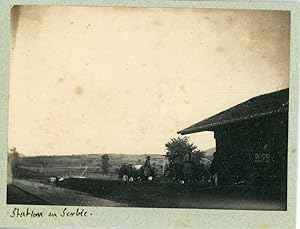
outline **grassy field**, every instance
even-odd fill
[[[18,167],[24,170],[27,170],[47,176],[80,176],[84,172],[83,176],[90,178],[97,179],[114,180],[118,179],[118,171],[122,164],[130,164],[134,165],[143,164],[147,154],[139,155],[115,154],[109,154],[109,165],[110,163],[109,172],[107,175],[103,175],[102,168],[102,163],[101,158],[102,154],[90,154],[88,155],[48,156],[25,157],[21,157],[18,163]],[[155,169],[158,176],[162,175],[163,171],[163,165],[165,158],[163,155],[155,154],[156,155],[151,155],[151,164]]]

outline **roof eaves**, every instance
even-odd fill
[[[234,119],[229,120],[225,121],[217,122],[204,125],[200,126],[190,127],[187,128],[177,132],[179,134],[183,135],[190,134],[203,131],[214,131],[212,130],[216,127],[219,127],[224,125],[228,125],[234,123],[242,121],[250,120],[250,119],[262,117],[274,114],[274,113],[278,113],[287,111],[288,110],[286,106],[281,109],[273,111],[266,112],[252,115]]]

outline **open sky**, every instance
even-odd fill
[[[9,147],[16,146],[19,152],[28,155],[107,153],[165,153],[165,144],[169,139],[178,136],[176,132],[192,124],[226,109],[254,96],[288,87],[290,18],[288,12],[198,9],[151,9],[129,8],[21,6],[12,8],[12,18],[11,65],[9,95]],[[190,135],[190,140],[204,150],[215,146],[213,133],[204,132]]]

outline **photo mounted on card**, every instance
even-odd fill
[[[113,228],[238,228],[246,225],[250,228],[295,228],[295,185],[296,168],[299,41],[299,4],[277,3],[231,3],[172,1],[113,1],[72,1],[30,0],[20,3],[7,0],[1,4],[1,31],[1,104],[1,193],[1,226],[78,226]]]

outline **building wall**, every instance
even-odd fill
[[[217,172],[220,176],[220,180],[227,184],[234,183],[243,183],[252,184],[272,182],[274,185],[280,182],[280,187],[286,187],[287,150],[288,131],[287,120],[287,113],[285,113],[258,119],[253,119],[249,121],[245,121],[234,124],[224,126],[214,130],[216,142],[216,151],[212,165],[212,173]]]

